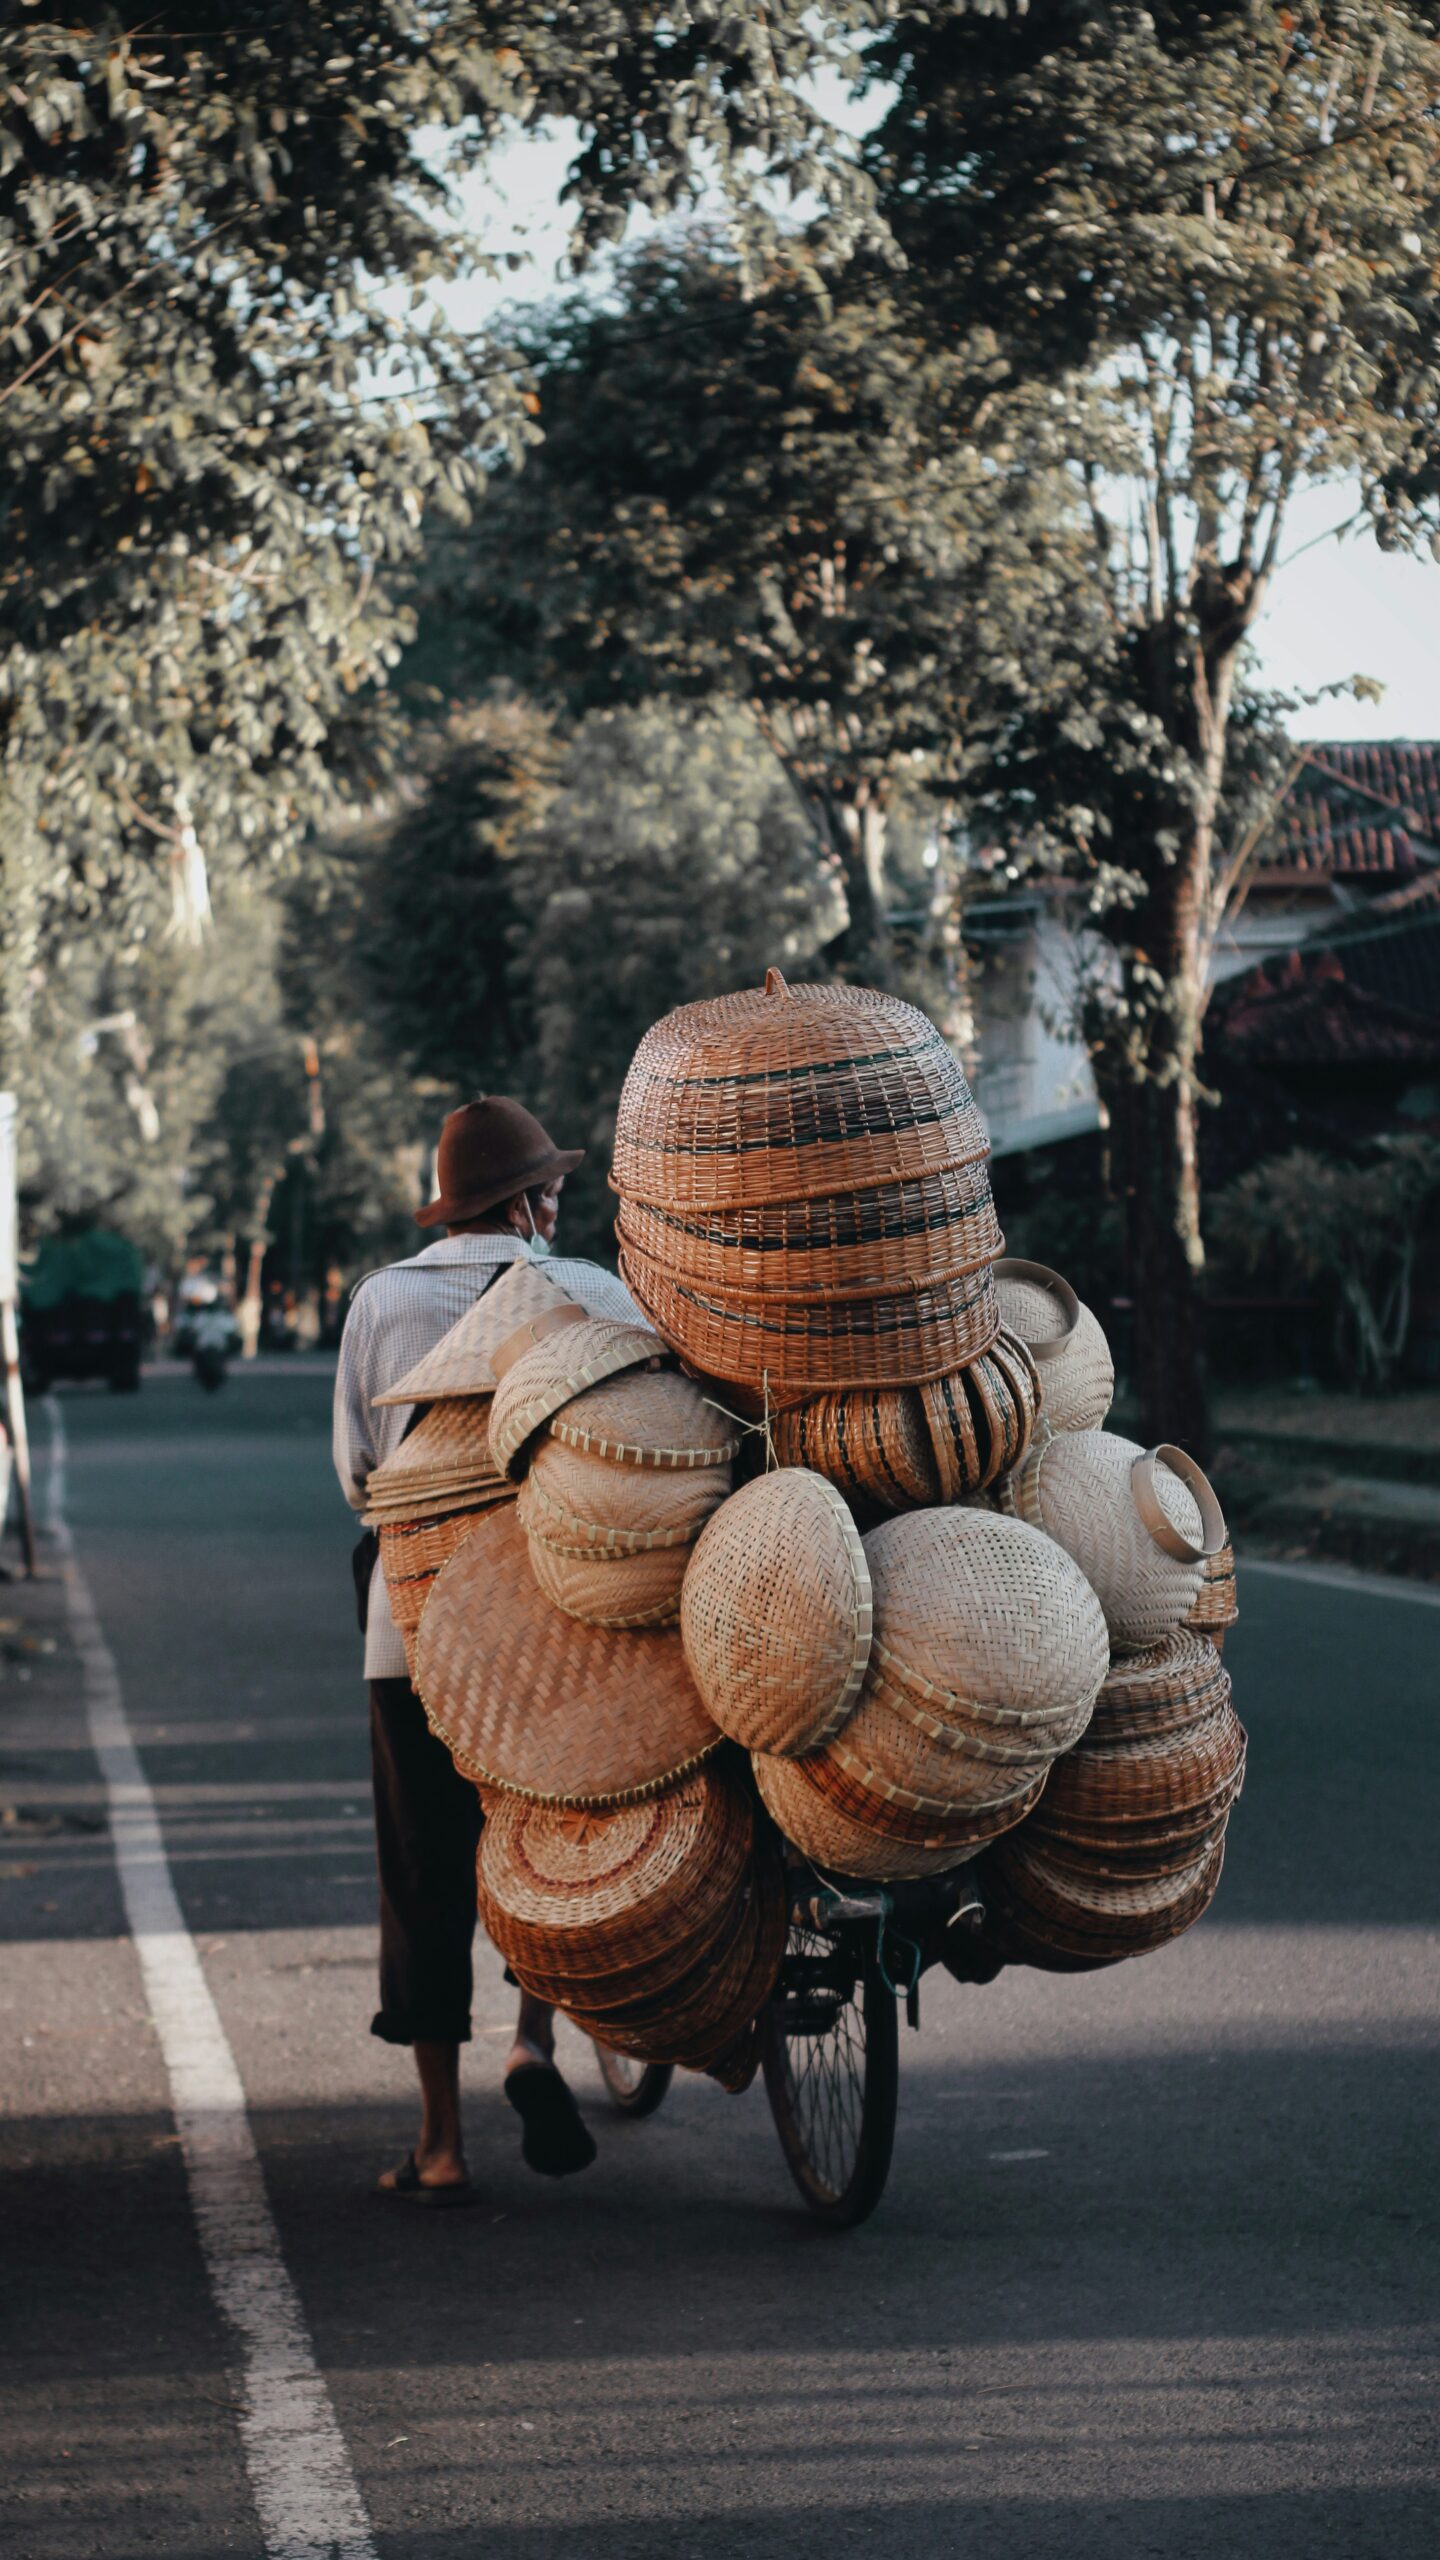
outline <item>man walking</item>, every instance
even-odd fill
[[[365,1555],[365,1673],[369,1690],[380,1903],[380,2004],[371,2032],[414,2050],[423,2107],[415,2150],[379,2180],[382,2191],[430,2206],[473,2200],[463,2145],[459,2091],[460,2046],[469,2040],[480,1800],[429,1728],[412,1686],[378,1558]],[[400,1445],[417,1408],[373,1404],[430,1350],[511,1262],[527,1254],[548,1254],[558,1223],[560,1191],[583,1151],[557,1149],[533,1114],[511,1098],[488,1095],[448,1115],[437,1155],[438,1195],[416,1218],[447,1233],[416,1256],[368,1276],[355,1292],[341,1345],[334,1416],[334,1460],[347,1501],[363,1512],[369,1475]],[[589,2165],[596,2149],[554,2060],[553,2011],[523,1994],[504,2087],[523,2122],[525,2160],[542,2172],[559,2176]],[[644,1321],[620,1281],[590,1262],[558,1259],[549,1266],[561,1290],[599,1312]]]

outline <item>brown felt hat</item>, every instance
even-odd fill
[[[516,1100],[502,1095],[487,1095],[450,1113],[443,1124],[437,1155],[438,1196],[416,1213],[416,1223],[425,1227],[479,1216],[499,1203],[576,1169],[585,1151],[558,1149],[535,1116]]]

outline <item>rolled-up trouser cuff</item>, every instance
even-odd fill
[[[380,2010],[373,2017],[370,2031],[372,2035],[392,2045],[408,2046],[420,2041],[462,2044],[471,2041],[472,2031],[468,2014],[462,2021],[452,2020],[445,2022],[422,2021]]]

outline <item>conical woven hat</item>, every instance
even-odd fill
[[[552,1803],[602,1806],[645,1797],[695,1764],[721,1739],[690,1679],[677,1633],[615,1631],[583,1625],[552,1607],[535,1583],[523,1530],[507,1502],[484,1518],[438,1577],[424,1612],[417,1649],[417,1682],[431,1726],[470,1779]]]
[[[686,1547],[663,1547],[630,1555],[586,1556],[553,1546],[532,1531],[529,1538],[530,1563],[538,1586],[555,1607],[588,1625],[613,1628],[655,1627],[673,1624],[678,1617],[688,1555]]]
[[[1021,1523],[979,1510],[945,1509],[911,1514],[884,1522],[864,1539],[874,1587],[876,1659],[922,1701],[932,1695],[942,1716],[950,1700],[1034,1713],[1079,1706],[1094,1699],[1109,1666],[1109,1648],[1101,1606],[1073,1561],[1051,1540]]]
[[[541,1340],[508,1370],[494,1393],[490,1423],[490,1446],[494,1464],[505,1473],[518,1473],[523,1451],[536,1432],[582,1392],[624,1370],[665,1355],[655,1335],[634,1325],[597,1317]]]
[[[521,1328],[580,1302],[589,1312],[632,1324],[640,1320],[624,1285],[600,1265],[566,1263],[569,1274],[581,1273],[578,1298],[528,1257],[510,1263],[431,1351],[390,1390],[372,1400],[377,1405],[422,1403],[492,1392],[498,1383],[490,1355]]]
[[[479,1881],[489,1924],[510,1960],[532,1956],[551,1973],[594,1982],[596,2005],[624,1999],[624,1987],[600,1987],[624,1967],[643,1963],[651,1948],[717,1929],[742,1881],[753,1835],[751,1810],[742,1790],[719,1771],[705,1767],[644,1802],[609,1813],[585,1813],[502,1797],[491,1804],[479,1852]]]
[[[841,1727],[858,1696],[871,1646],[871,1591],[865,1553],[843,1499],[824,1478],[806,1469],[782,1468],[743,1487],[710,1519],[691,1556],[680,1602],[685,1653],[701,1694],[720,1728],[748,1748],[783,1754],[804,1752]]]
[[[692,1543],[708,1519],[732,1489],[729,1465],[692,1469],[660,1469],[613,1463],[558,1441],[549,1430],[537,1442],[521,1500],[533,1507],[535,1526],[555,1544],[636,1551],[647,1544]]]
[[[995,1264],[994,1278],[1003,1324],[1027,1346],[1040,1370],[1043,1414],[1053,1430],[1076,1431],[1100,1426],[1110,1408],[1114,1391],[1113,1358],[1099,1321],[1060,1277],[1044,1266],[1008,1258]]]
[[[613,1376],[572,1401],[555,1419],[550,1436],[565,1446],[617,1464],[658,1469],[706,1469],[730,1463],[740,1447],[741,1431],[694,1381],[667,1367]]]

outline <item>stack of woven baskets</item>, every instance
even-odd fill
[[[788,987],[772,972],[764,990],[681,1009],[642,1042],[620,1101],[613,1171],[626,1298],[566,1305],[537,1271],[502,1283],[393,1394],[433,1406],[392,1467],[413,1487],[426,1463],[450,1553],[405,1576],[416,1677],[432,1726],[487,1799],[479,1885],[488,1928],[519,1979],[619,2052],[706,2068],[739,2087],[755,2067],[755,2022],[781,1963],[786,1901],[779,1844],[827,1876],[898,1882],[977,1862],[996,1948],[1011,1960],[1068,1970],[1146,1951],[1187,1927],[1213,1894],[1245,1754],[1218,1651],[1234,1614],[1234,1567],[1209,1485],[1178,1449],[1141,1450],[1104,1429],[1115,1378],[1102,1328],[1055,1272],[1005,1258],[986,1176],[986,1136],[956,1061],[914,1008],[862,989]],[[416,1559],[430,1514],[407,1516]]]

